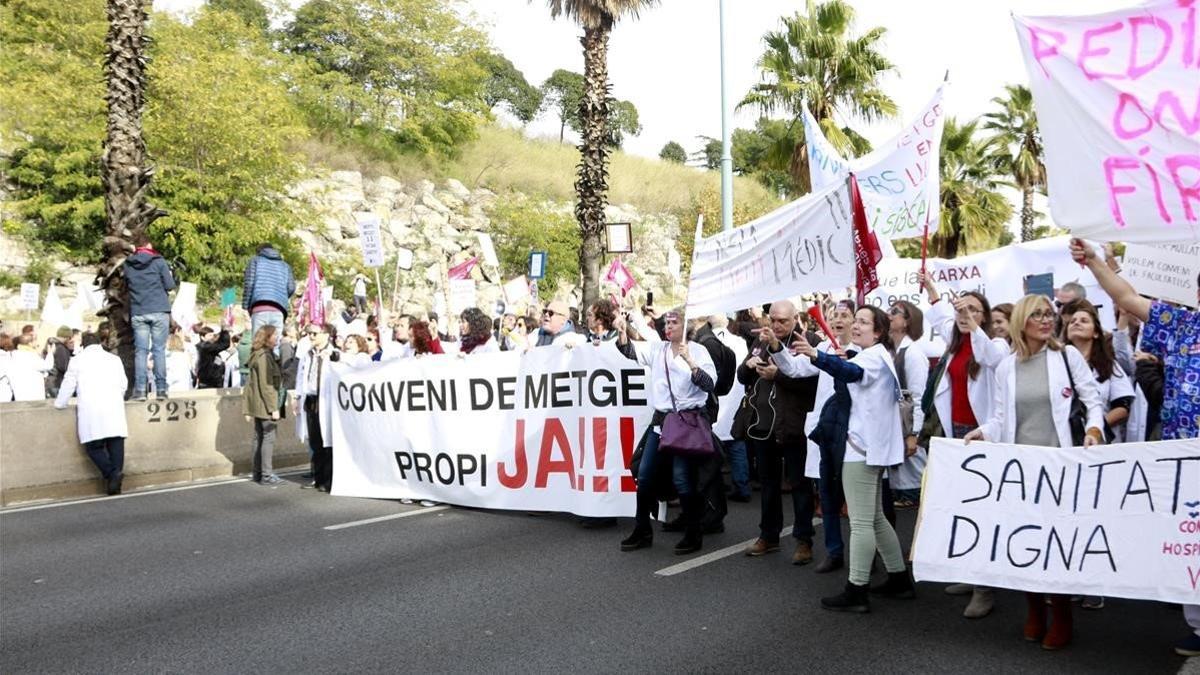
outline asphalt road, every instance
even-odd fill
[[[333,497],[299,488],[296,477],[280,488],[266,488],[242,481],[29,510],[0,510],[0,669],[5,673],[290,672],[735,672],[960,673],[974,671],[1176,673],[1185,663],[1169,647],[1186,633],[1180,612],[1161,604],[1112,600],[1099,612],[1076,611],[1076,642],[1064,652],[1048,653],[1021,638],[1025,601],[1018,593],[1000,592],[996,613],[978,622],[960,618],[965,600],[944,595],[941,585],[923,584],[915,601],[875,601],[871,615],[843,615],[821,610],[818,598],[839,591],[845,574],[820,575],[791,565],[789,551],[755,560],[735,554],[666,578],[654,573],[684,560],[670,551],[677,535],[659,534],[652,549],[622,554],[617,544],[628,528],[584,530],[571,517],[449,508],[432,510],[385,501]],[[739,543],[757,535],[758,506],[733,503],[725,534],[706,537],[705,553]],[[332,530],[324,527],[406,512],[415,515]],[[902,514],[904,535],[911,534],[912,512]]]

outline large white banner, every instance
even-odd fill
[[[813,190],[841,182],[852,172],[856,175],[869,225],[881,240],[922,236],[927,219],[931,233],[937,230],[939,219],[939,151],[945,116],[942,105],[943,88],[939,87],[929,102],[898,135],[866,156],[849,160],[843,159],[828,141],[806,107],[803,116]]]
[[[635,486],[626,466],[651,416],[645,367],[622,356],[611,342],[568,349],[548,345],[523,354],[511,352],[464,356],[434,356],[388,362],[358,369],[336,365],[326,385],[332,405],[334,463],[333,494],[345,496],[424,499],[483,508],[570,512],[586,516],[625,516],[633,512]]]
[[[1197,276],[1200,272],[1200,243],[1188,245],[1164,245],[1158,246],[1131,244],[1127,246],[1123,260],[1121,276],[1130,282],[1139,293],[1193,307],[1197,307]]]
[[[950,293],[972,290],[981,292],[992,305],[1017,301],[1025,295],[1024,279],[1029,276],[1049,273],[1053,275],[1053,287],[1058,290],[1067,282],[1079,282],[1086,290],[1088,299],[1101,307],[1102,322],[1110,330],[1115,324],[1112,302],[1089,271],[1072,261],[1068,248],[1069,237],[1064,236],[1032,241],[953,259],[928,258],[927,268],[944,299],[950,299]],[[880,286],[868,295],[868,302],[885,309],[898,300],[910,301],[924,311],[930,307],[927,298],[919,283],[920,260],[885,257],[877,267]]]
[[[685,313],[692,316],[732,311],[806,293],[844,290],[855,285],[855,265],[849,183],[844,181],[801,198],[738,228],[696,241]]]
[[[1200,78],[1196,7],[1174,0],[1152,0],[1146,4],[1097,15],[1066,17],[1014,17],[1035,103],[1045,154],[1051,210],[1056,224],[1068,227],[1077,236],[1106,241],[1153,243],[1200,241]]]
[[[1200,439],[1065,449],[961,441],[937,438],[930,448],[919,523],[913,549],[915,578],[919,581],[961,582],[1037,592],[1118,597],[1200,605]]]

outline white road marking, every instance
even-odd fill
[[[750,539],[743,542],[714,551],[656,571],[654,575],[667,577],[676,575],[731,556],[743,553],[747,546],[753,544],[756,539]],[[781,539],[791,534],[792,527],[785,527],[780,534]]]
[[[382,516],[328,526],[323,527],[324,530],[338,530],[402,518],[451,509],[449,506],[442,505]]]
[[[244,482],[250,482],[250,477],[235,477],[210,480],[180,486],[148,489],[111,496],[100,496],[20,507],[0,508],[0,516],[16,513],[53,508],[90,504],[112,500],[140,497],[151,495],[181,491]],[[281,476],[294,475],[307,472],[307,467],[293,470],[276,472]]]

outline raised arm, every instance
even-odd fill
[[[1093,274],[1103,289],[1120,308],[1144,321],[1148,320],[1152,302],[1140,296],[1134,287],[1120,276],[1095,255],[1095,251],[1088,243],[1080,239],[1073,238],[1070,243],[1070,251],[1075,261],[1086,266]]]

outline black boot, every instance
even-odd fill
[[[631,551],[651,546],[653,539],[653,531],[650,521],[650,515],[655,505],[655,501],[644,489],[638,489],[636,496],[635,519],[635,527],[631,535],[621,542],[621,551]]]
[[[686,529],[686,523],[684,515],[681,512],[677,517],[664,523],[661,528],[663,532],[684,532]]]
[[[683,509],[683,518],[685,526],[685,535],[675,546],[674,551],[676,555],[685,555],[699,551],[702,547],[702,535],[703,499],[698,493],[680,497],[680,502]]]
[[[915,597],[915,588],[908,571],[889,572],[886,581],[881,584],[875,585],[870,588],[870,593],[894,599],[910,599]]]
[[[858,613],[870,613],[868,590],[866,585],[860,586],[847,582],[845,589],[840,595],[822,598],[821,603],[823,608],[834,611]]]

